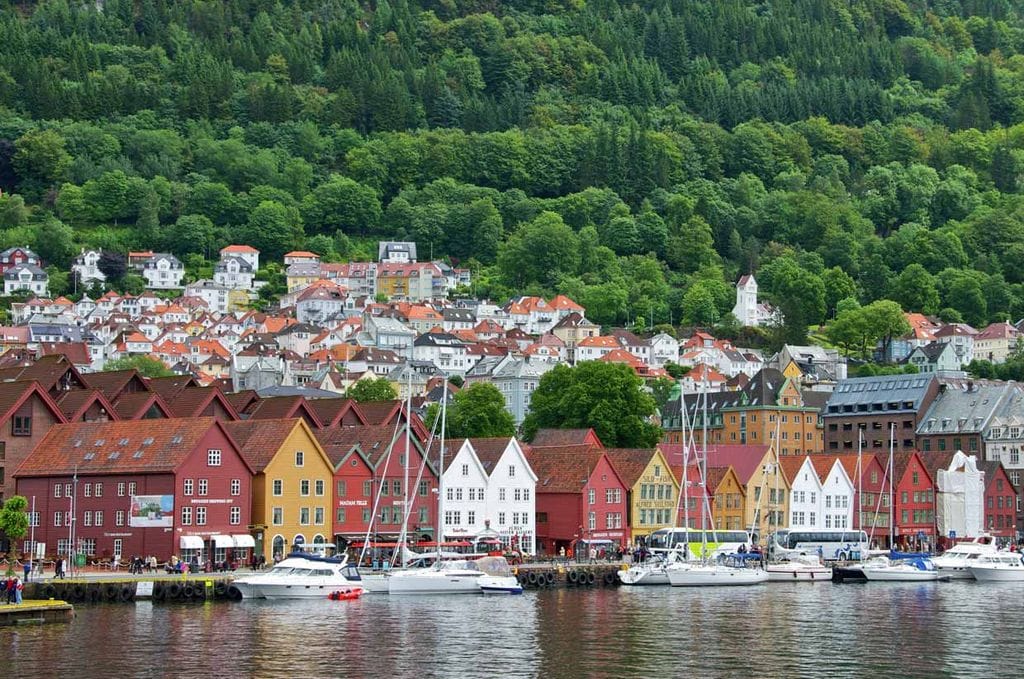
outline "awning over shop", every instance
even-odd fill
[[[228,535],[214,535],[210,538],[216,548],[231,548],[235,546],[233,538]]]
[[[204,545],[203,538],[199,536],[184,535],[180,537],[179,545],[181,549],[203,549]]]
[[[233,545],[236,548],[244,548],[255,549],[255,540],[253,536],[245,534],[247,535],[232,535]]]

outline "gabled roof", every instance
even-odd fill
[[[80,421],[89,408],[97,403],[112,421],[121,419],[115,408],[99,390],[81,390],[71,390],[59,393],[56,399],[56,403],[63,413],[68,422]]]
[[[217,387],[191,387],[182,391],[168,404],[177,417],[197,417],[214,402],[218,403],[228,413],[230,418],[234,420],[239,419],[238,413]]]
[[[326,454],[309,427],[301,418],[238,421],[225,423],[225,428],[238,444],[242,455],[256,472],[263,471],[274,459],[296,428],[303,428],[316,443],[314,453],[322,456],[324,461],[333,469],[334,465]]]
[[[732,466],[741,484],[746,486],[771,447],[767,445],[717,445],[707,448],[707,461],[708,467],[719,467]],[[657,445],[676,474],[682,471],[683,456],[683,445],[661,443]],[[692,452],[690,458],[690,467],[694,465]],[[779,459],[785,459],[784,455]]]
[[[498,462],[504,454],[513,439],[506,437],[491,437],[487,438],[474,438],[468,439],[485,472],[489,475],[494,471]]]
[[[62,354],[46,355],[30,361],[24,365],[0,369],[0,382],[13,381],[37,381],[42,387],[48,391],[84,385],[84,381],[81,375],[70,360]]]
[[[164,418],[174,417],[172,411],[158,394],[146,391],[135,392],[124,394],[113,404],[121,420],[141,420],[154,407],[162,413]]]
[[[99,372],[97,373],[89,373],[85,378],[87,385],[92,388],[101,391],[110,401],[117,401],[131,387],[131,391],[143,391],[148,392],[152,391],[146,380],[134,369]]]
[[[526,453],[527,459],[538,479],[536,487],[536,493],[581,493],[589,481],[591,474],[604,456],[603,450],[588,446],[575,446],[532,448]]]
[[[352,412],[365,424],[364,417],[360,410],[355,406],[356,401],[346,398],[323,398],[323,399],[311,399],[308,404],[316,413],[324,427],[337,426],[348,412]]]
[[[14,474],[20,477],[61,475],[75,473],[81,475],[119,473],[174,473],[195,449],[212,427],[222,428],[214,418],[180,418],[182,419],[73,423],[54,426]]]
[[[404,436],[404,428],[391,425],[368,425],[357,427],[335,427],[317,430],[314,433],[336,469],[354,453],[359,455],[370,469],[374,469],[386,459],[387,453],[393,442]],[[418,443],[413,437],[412,442],[416,447]]]
[[[804,455],[794,456],[780,456],[779,461],[779,466],[791,487],[794,484],[801,469],[803,469],[808,456]],[[815,472],[816,479],[820,485],[823,479],[819,477],[812,461],[811,470]]]
[[[656,449],[637,449],[609,448],[604,451],[627,488],[633,488],[656,453]]]
[[[241,390],[243,391],[225,394],[226,399],[230,402],[237,413],[246,413],[260,397],[254,390]]]
[[[38,395],[41,400],[59,422],[64,422],[66,419],[61,410],[41,385],[34,381],[22,381],[11,383],[0,383],[0,424],[6,423],[15,412],[34,394]]]
[[[603,446],[593,429],[560,429],[546,428],[538,430],[530,444],[530,448],[571,446],[575,445],[588,446],[595,441],[598,448]]]
[[[176,375],[172,376],[155,378],[148,378],[147,383],[152,391],[156,392],[163,398],[165,402],[170,403],[182,393],[185,389],[198,386],[198,383],[189,375]]]
[[[278,396],[262,398],[251,406],[247,413],[249,419],[277,419],[303,417],[307,417],[316,429],[324,426],[315,411],[309,405],[304,397],[296,395],[294,396]]]

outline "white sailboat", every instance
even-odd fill
[[[794,555],[786,561],[768,564],[765,568],[769,576],[769,581],[774,582],[831,582],[832,574],[832,568],[824,565],[816,555]]]
[[[760,567],[760,562],[755,565],[741,555],[722,555],[713,563],[678,562],[669,565],[664,569],[671,586],[676,587],[729,586],[747,586],[765,583],[769,578],[768,573]],[[705,528],[705,519],[710,518],[713,527],[714,520],[707,498],[707,396],[706,385],[702,383],[703,409],[702,423],[703,431],[701,452],[697,457],[697,465],[702,493],[701,518],[702,528]],[[702,529],[702,546],[701,553],[706,553],[707,531]]]
[[[445,452],[445,434],[448,391],[445,386],[442,398],[439,466],[438,481],[438,522],[435,540],[437,547],[436,562],[430,567],[392,572],[387,581],[390,595],[434,594],[522,593],[522,588],[505,563],[506,569],[501,569],[498,564],[492,569],[488,563],[482,564],[468,560],[457,560],[445,561],[441,549],[443,538],[444,497],[443,476]],[[502,557],[495,558],[504,561]]]

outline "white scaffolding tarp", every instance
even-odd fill
[[[937,472],[936,517],[936,526],[940,535],[949,535],[952,531],[959,537],[975,537],[984,531],[984,473],[978,469],[976,456],[968,456],[957,450],[948,468]]]

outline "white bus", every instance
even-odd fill
[[[702,557],[701,549],[705,550],[705,556],[712,558],[722,554],[736,553],[742,545],[747,552],[758,542],[755,534],[753,541],[748,533],[742,530],[703,530],[678,527],[676,528],[665,528],[654,531],[647,539],[647,546],[652,555],[664,555],[675,549],[680,549],[683,544],[688,545],[687,559],[698,559]]]
[[[847,530],[779,530],[773,534],[769,542],[769,557],[773,559],[785,558],[794,555],[821,555],[825,561],[858,560],[866,558],[869,546],[868,537],[865,531]]]

